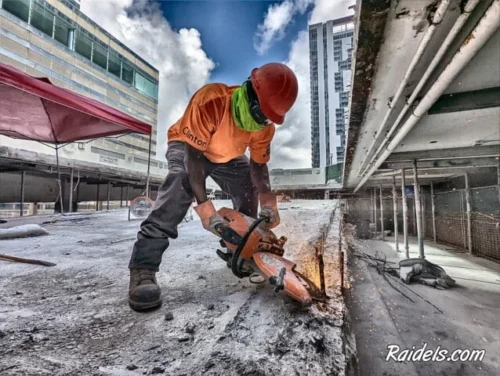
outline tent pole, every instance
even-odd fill
[[[62,190],[61,177],[59,161],[59,151],[58,153],[59,148],[57,144],[56,145],[56,160],[57,168],[58,180],[59,192],[59,196],[61,208],[61,214],[65,213],[64,212],[63,201]]]
[[[150,133],[149,138],[149,145],[148,158],[147,173],[146,190],[146,194],[148,197],[150,196],[149,191],[150,171],[151,158],[152,140],[152,133]]]

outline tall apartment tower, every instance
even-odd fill
[[[345,129],[348,112],[349,95],[351,82],[351,57],[354,31],[353,16],[346,17],[309,26],[310,78],[311,102],[311,128],[312,168],[318,168],[343,162],[346,136]]]

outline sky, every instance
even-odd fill
[[[145,0],[81,0],[81,10],[114,36],[157,68],[160,73],[157,148],[157,159],[165,160],[167,129],[181,116],[192,94],[206,83],[221,82],[231,85],[240,84],[248,77],[252,69],[268,62],[284,62],[296,73],[299,83],[299,93],[296,103],[287,116],[284,124],[278,126],[272,145],[270,168],[311,168],[311,156],[308,25],[346,16],[353,13],[348,8],[355,0],[165,0],[161,1]]]

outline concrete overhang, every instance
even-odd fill
[[[353,76],[348,133],[344,164],[343,185],[345,189],[356,190],[373,184],[383,177],[379,174],[405,168],[409,179],[414,159],[423,180],[444,179],[465,173],[468,169],[499,166],[500,155],[500,0],[468,1],[403,0],[399,1],[357,1],[355,48],[353,55]]]

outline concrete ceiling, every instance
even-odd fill
[[[424,51],[421,59],[410,76],[398,102],[392,104],[394,108],[378,140],[374,143],[377,132],[402,81],[429,25],[433,10],[439,5],[440,1],[409,1],[385,1],[386,8],[373,9],[358,1],[356,39],[354,55],[353,90],[351,94],[351,113],[345,159],[344,188],[355,189],[362,180],[360,165],[369,161],[400,114],[410,96],[463,10],[461,0],[452,0],[442,21],[436,28],[432,38]],[[490,147],[488,156],[500,156],[500,31],[497,31],[447,87],[438,100],[396,147],[389,158],[393,161],[408,157],[408,152],[418,152],[414,157],[425,158],[427,152],[431,152],[434,159],[450,159],[459,157],[471,148]],[[486,0],[479,2],[466,23],[417,97],[414,106],[424,96],[454,55],[493,2]],[[383,163],[373,175],[387,170],[388,165]],[[411,113],[411,107],[398,126],[404,123]],[[438,174],[435,178],[448,178],[454,174]],[[385,12],[385,22],[380,21],[380,12]],[[473,150],[472,154],[463,155],[486,154]],[[372,35],[372,40],[365,41],[368,34]],[[366,69],[367,65],[374,67],[371,71]],[[369,178],[365,184],[374,183]],[[400,129],[396,128],[392,138]],[[373,143],[372,152],[367,154]]]

